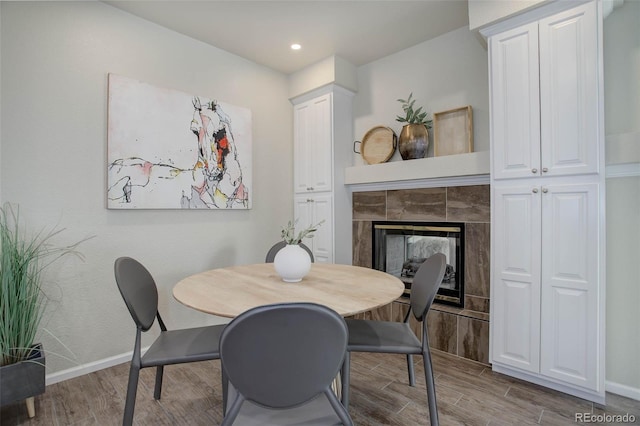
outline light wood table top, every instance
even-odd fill
[[[330,307],[343,317],[366,311],[388,304],[400,296],[404,290],[404,284],[397,278],[383,272],[367,268],[347,265],[313,263],[309,274],[299,283],[285,283],[277,274],[272,263],[261,263],[210,270],[187,277],[176,284],[173,290],[174,298],[183,304],[200,311],[224,317],[232,318],[256,306],[278,303],[303,302],[317,303]]]

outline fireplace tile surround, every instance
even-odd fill
[[[489,345],[489,305],[490,195],[489,185],[466,186],[353,192],[353,265],[372,268],[372,222],[377,220],[427,222],[465,222],[465,309],[434,303],[427,319],[430,344],[432,348],[487,364]],[[401,320],[408,309],[407,301],[400,300],[389,305],[365,314],[365,318]]]

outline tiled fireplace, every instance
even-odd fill
[[[431,347],[483,363],[488,363],[489,335],[489,292],[490,196],[489,185],[447,187],[360,192],[353,192],[353,264],[371,268],[373,263],[372,224],[377,221],[420,222],[464,222],[464,274],[465,292],[463,308],[435,303],[429,313],[427,322]],[[408,308],[407,301],[400,300],[365,316],[401,320]]]

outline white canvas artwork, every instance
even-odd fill
[[[174,90],[159,88],[149,84],[114,74],[109,74],[108,129],[108,170],[107,207],[111,209],[251,209],[252,148],[251,110],[223,102]]]

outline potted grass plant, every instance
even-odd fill
[[[426,111],[423,111],[423,107],[415,108],[415,100],[411,92],[407,99],[397,99],[401,104],[405,114],[396,116],[396,121],[404,124],[398,140],[398,148],[404,160],[422,158],[426,157],[429,143],[429,134],[428,129],[432,127],[432,121]]]
[[[289,221],[286,226],[282,228],[281,235],[282,239],[287,245],[277,252],[274,261],[274,267],[277,273],[279,274],[283,281],[291,283],[299,282],[309,273],[311,266],[311,260],[308,253],[299,245],[304,238],[313,238],[315,232],[324,221],[324,219],[315,225],[310,224],[308,227],[296,233],[295,227],[297,223],[297,219],[294,221]]]
[[[0,406],[26,399],[29,417],[35,416],[34,397],[45,391],[45,355],[42,345],[35,341],[46,305],[47,299],[43,289],[45,282],[44,270],[60,258],[69,254],[80,255],[75,249],[79,242],[67,247],[55,247],[51,240],[64,229],[43,230],[35,233],[30,233],[21,225],[19,217],[19,208],[6,204],[0,210],[0,382]]]

